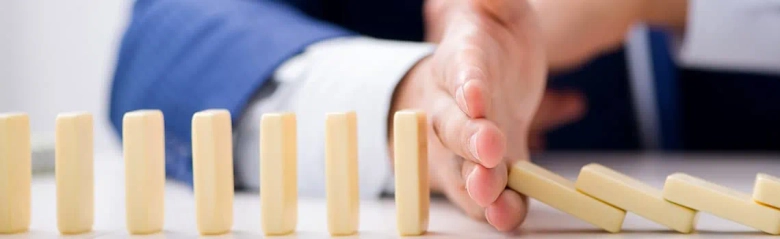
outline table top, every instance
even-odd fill
[[[485,223],[475,221],[466,216],[443,198],[431,202],[429,233],[424,237],[437,238],[497,238],[520,237],[543,238],[577,238],[588,237],[611,238],[656,238],[661,237],[684,238],[742,238],[763,237],[767,235],[751,228],[704,213],[700,213],[696,232],[692,234],[678,234],[659,225],[630,213],[626,217],[622,232],[617,234],[608,233],[537,201],[531,201],[531,208],[526,222],[513,233],[498,233]],[[558,153],[534,156],[535,162],[572,180],[576,178],[580,168],[591,162],[597,162],[637,178],[661,189],[666,176],[675,172],[685,172],[747,193],[751,192],[756,173],[780,174],[780,155],[716,154],[611,154]],[[125,229],[125,209],[124,172],[120,154],[110,153],[96,156],[95,169],[95,220],[94,229],[91,233],[73,236],[60,236],[56,227],[56,196],[54,174],[34,175],[32,189],[32,221],[30,231],[22,234],[0,235],[0,239],[45,238],[130,238]],[[192,238],[198,236],[195,223],[194,200],[190,187],[170,182],[166,184],[164,232],[146,236],[131,236],[135,238]],[[361,200],[359,234],[348,238],[397,238],[394,201],[390,198],[378,200]],[[261,238],[259,194],[238,192],[234,200],[234,223],[233,232],[216,238]],[[326,222],[326,204],[323,198],[300,198],[299,203],[299,220],[296,234],[280,238],[319,238],[328,237]]]

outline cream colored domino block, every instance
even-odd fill
[[[162,112],[158,110],[140,110],[126,113],[123,119],[123,149],[125,166],[126,206],[126,219],[127,229],[130,234],[148,234],[162,231],[164,221],[165,163],[164,121]]]
[[[331,113],[327,115],[326,124],[326,166],[326,189],[328,224],[328,228],[331,235],[350,235],[355,233],[359,225],[358,165],[357,156],[357,125],[355,112],[349,112],[345,113]]]
[[[403,236],[411,236],[424,234],[427,230],[429,221],[429,213],[430,195],[428,171],[427,146],[427,118],[424,112],[402,111],[394,114],[393,136],[395,179],[395,196],[398,232]]]
[[[193,173],[197,226],[201,235],[214,235],[227,233],[231,230],[233,222],[233,208],[234,188],[232,144],[232,130],[230,113],[225,110],[207,110],[198,112],[193,116],[192,127]]]
[[[26,114],[20,113],[9,113],[5,114],[0,114],[0,234],[15,233],[23,232],[28,230],[30,225],[31,209],[31,148],[29,118]]]
[[[298,211],[297,178],[297,143],[296,116],[290,112],[281,114],[264,114],[261,120],[260,141],[260,190],[262,229],[266,235],[284,235],[294,232],[296,228]]]
[[[777,208],[780,208],[780,178],[775,177],[765,174],[758,174],[757,176],[753,193],[753,199],[757,202],[770,206]]]
[[[663,197],[662,191],[652,187],[644,183],[618,172],[598,164],[592,163],[582,168],[575,185],[578,190],[584,193],[622,209],[632,212],[682,233],[689,233],[694,229],[695,225],[697,212],[692,209],[666,201]]]
[[[57,200],[57,218],[59,231],[63,234],[77,234],[91,231],[94,223],[94,170],[93,125],[92,115],[88,113],[69,113],[57,115],[56,123],[55,165]]]
[[[625,211],[598,200],[580,192],[575,189],[575,184],[563,177],[527,161],[521,161],[514,164],[510,170],[508,185],[511,189],[562,211],[603,229],[610,232],[619,232],[623,223],[626,213]]]
[[[669,201],[726,219],[772,234],[780,234],[780,211],[754,202],[749,195],[735,190],[731,189],[682,173],[676,173],[667,177],[664,188],[663,193],[664,198]]]

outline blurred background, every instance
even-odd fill
[[[546,134],[546,148],[550,150],[701,151],[779,151],[780,147],[780,101],[780,77],[773,73],[737,72],[732,70],[703,67],[694,68],[675,66],[670,59],[665,59],[670,66],[666,71],[651,72],[658,58],[669,58],[668,47],[653,51],[650,43],[666,41],[641,25],[627,35],[623,47],[606,52],[578,69],[551,74],[550,88],[574,89],[582,92],[587,99],[588,113],[577,122]],[[94,114],[95,152],[119,152],[120,145],[108,120],[108,96],[121,37],[129,19],[133,0],[0,0],[0,112],[23,111],[30,115],[35,153],[46,156],[53,152],[55,118],[60,112],[87,111]],[[382,22],[376,17],[366,17],[379,27],[363,25],[364,21],[356,21],[357,26],[343,25],[368,36],[382,37],[381,32],[370,32],[383,27],[392,30],[398,28],[393,21]],[[406,30],[419,39],[422,33],[421,15],[412,20],[402,13],[420,10],[399,8],[398,13],[388,10],[387,15],[409,20]],[[371,3],[357,1],[370,15],[377,9],[370,8]],[[658,74],[659,79],[678,78],[664,81],[653,80],[652,74]],[[741,40],[749,40],[758,36],[748,36]],[[645,59],[640,62],[632,59]]]
[[[53,147],[53,135],[56,115],[63,112],[74,111],[88,111],[94,114],[96,152],[112,147],[119,148],[118,141],[112,134],[106,111],[108,106],[107,99],[115,61],[116,50],[132,4],[132,0],[70,0],[66,1],[50,0],[0,1],[0,112],[23,111],[29,114],[34,144],[37,150],[45,150],[49,147]]]

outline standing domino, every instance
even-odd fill
[[[704,212],[710,213],[716,216],[734,221],[739,223],[765,232],[771,234],[780,234],[780,211],[754,202],[749,195],[682,173],[676,173],[667,177],[664,188],[663,193],[664,198],[672,202]]]
[[[509,187],[518,192],[576,217],[589,223],[614,233],[619,232],[626,214],[624,210],[615,207],[579,192],[575,188],[574,183],[559,175],[555,174],[528,161],[520,161],[511,166],[508,182]]]
[[[756,180],[753,195],[753,199],[757,202],[780,209],[780,178],[775,177],[765,174],[758,174]]]
[[[412,111],[401,111],[394,114],[393,129],[393,136],[395,179],[395,195],[398,233],[403,236],[412,236],[424,234],[427,230],[429,217],[430,191],[429,187],[427,149],[427,119],[425,113]]]
[[[68,113],[58,115],[56,120],[55,165],[57,200],[57,209],[58,229],[63,234],[77,234],[91,231],[94,220],[94,192],[93,149],[93,124],[92,115],[88,113]]]
[[[10,113],[6,114],[0,114],[0,234],[24,232],[28,230],[30,223],[31,205],[31,157],[30,134],[29,118],[26,114],[18,113]]]
[[[350,235],[355,233],[358,227],[359,213],[357,143],[357,125],[355,112],[349,112],[345,113],[331,113],[327,115],[326,124],[326,148],[325,152],[326,162],[326,189],[328,224],[329,233],[334,236],[341,235]]]
[[[663,199],[662,191],[652,187],[642,182],[598,164],[592,163],[582,168],[575,185],[578,190],[619,208],[632,212],[682,233],[690,233],[694,228],[696,220],[696,211],[670,202]]]
[[[125,113],[123,120],[123,148],[125,168],[127,230],[132,234],[147,234],[159,232],[163,229],[164,213],[165,157],[164,122],[162,113],[158,110],[141,110]]]
[[[198,112],[193,116],[192,125],[193,173],[197,226],[201,235],[214,235],[226,233],[231,230],[233,221],[233,204],[234,190],[231,117],[229,112],[225,110],[207,110]]]
[[[262,224],[262,228],[266,235],[284,235],[294,232],[297,224],[297,204],[298,200],[297,189],[297,145],[296,119],[294,114],[290,113],[282,114],[264,114],[261,120],[260,141],[260,189]]]

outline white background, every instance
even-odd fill
[[[94,114],[96,147],[118,147],[118,140],[111,130],[107,114],[109,89],[118,46],[132,6],[132,0],[1,0],[0,5],[0,112],[15,111],[27,112],[31,119],[31,129],[35,135],[50,136],[54,131],[54,120],[58,113],[70,111],[88,111]]]

